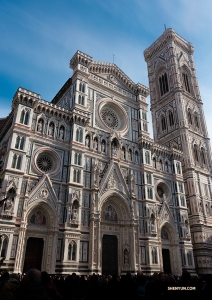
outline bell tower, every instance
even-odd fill
[[[192,239],[196,269],[199,274],[204,274],[211,273],[212,261],[212,191],[211,187],[212,181],[212,172],[211,149],[204,112],[194,65],[193,56],[194,49],[193,45],[185,40],[172,29],[167,29],[151,46],[144,51],[144,56],[147,63],[150,91],[150,98],[153,126],[154,141],[165,146],[183,151],[183,155],[184,159],[182,163],[183,169],[183,174]]]

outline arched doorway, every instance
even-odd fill
[[[100,219],[99,252],[100,262],[100,267],[101,273],[106,275],[121,274],[125,274],[129,271],[134,273],[137,267],[138,269],[136,258],[137,257],[136,252],[137,250],[135,240],[135,229],[133,225],[132,217],[130,211],[130,204],[121,196],[114,192],[106,196],[105,197],[100,206],[100,212],[101,210]]]
[[[28,219],[27,236],[26,248],[25,255],[23,272],[26,273],[29,269],[34,268],[41,270],[43,269],[42,266],[43,259],[44,241],[45,239],[43,235],[44,233],[47,234],[47,219],[45,214],[41,208],[37,208],[39,209],[34,209],[32,213],[30,214]]]
[[[177,234],[170,224],[169,223],[165,223],[161,228],[161,263],[163,267],[162,271],[167,274],[173,274],[178,275],[176,274],[181,274],[181,263],[179,255],[179,243],[177,238]]]
[[[56,215],[51,206],[47,203],[40,201],[42,202],[33,203],[26,213],[23,220],[21,224],[21,232],[18,243],[14,272],[17,273],[27,272],[31,268],[36,268],[49,273],[55,273],[56,256],[56,252],[54,250],[55,245],[57,244],[58,234],[57,226],[58,224],[58,219]]]

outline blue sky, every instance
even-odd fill
[[[0,118],[7,116],[10,111],[12,99],[18,87],[20,86],[40,94],[42,99],[50,101],[69,77],[71,77],[72,72],[69,68],[69,62],[76,50],[80,50],[91,56],[97,61],[112,62],[115,54],[115,62],[135,83],[139,82],[148,86],[147,68],[143,56],[143,51],[148,47],[163,33],[165,23],[167,28],[172,28],[185,39],[193,43],[195,48],[194,59],[210,137],[212,137],[212,103],[211,99],[212,91],[212,20],[211,16],[212,6],[212,0],[109,0],[105,1],[99,0],[42,0],[31,1],[25,0],[0,0],[0,34],[1,38],[0,57]]]

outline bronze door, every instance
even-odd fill
[[[171,273],[171,269],[170,258],[170,254],[169,249],[162,249],[163,265],[164,273],[168,274]]]
[[[118,244],[117,237],[112,235],[105,235],[103,236],[102,245],[102,274],[105,275],[111,275],[115,274],[118,275],[118,257],[117,253],[118,249]]]
[[[33,237],[29,238],[28,237],[26,251],[25,257],[24,268],[23,272],[25,273],[29,270],[33,268],[35,268],[39,270],[41,270],[42,257],[43,251],[43,246],[44,242],[42,238],[31,238]]]

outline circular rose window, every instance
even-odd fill
[[[37,160],[37,165],[40,170],[44,172],[48,172],[52,170],[53,165],[53,161],[51,157],[45,154],[39,154]]]
[[[51,148],[43,147],[44,148],[39,148],[36,152],[34,158],[34,166],[36,170],[40,173],[44,173],[53,175],[59,171],[61,164],[59,155],[53,150]]]
[[[128,128],[128,119],[127,114],[123,107],[116,102],[110,99],[102,99],[99,104],[98,106],[98,110],[97,119],[98,119],[105,129],[115,130],[121,132],[125,132]]]
[[[156,196],[159,201],[163,201],[168,200],[168,202],[171,197],[171,192],[169,187],[166,183],[162,181],[158,181],[156,184],[155,188]]]
[[[102,109],[101,113],[101,117],[106,126],[111,127],[109,128],[115,129],[119,126],[119,122],[118,117],[116,113],[110,109],[106,108]]]

